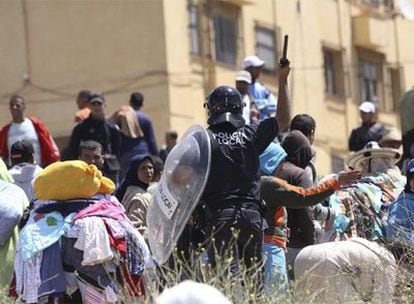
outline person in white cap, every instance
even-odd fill
[[[367,143],[371,141],[379,142],[385,134],[386,130],[384,126],[380,123],[376,121],[376,109],[375,104],[369,101],[363,101],[359,107],[360,115],[362,122],[361,126],[353,129],[350,136],[348,145],[350,151],[357,151],[362,150]]]
[[[250,124],[250,108],[251,106],[249,94],[248,90],[250,85],[252,81],[250,73],[246,71],[242,70],[237,73],[235,78],[236,84],[236,89],[239,91],[243,98],[243,101],[245,105],[243,109],[243,117],[245,120],[245,124]]]
[[[258,108],[260,112],[260,120],[266,119],[272,116],[276,113],[277,103],[276,99],[268,88],[257,80],[258,80],[261,70],[265,63],[265,61],[254,55],[245,57],[242,65],[243,69],[249,72],[251,76],[251,83],[249,86],[249,93],[251,97],[254,101]]]

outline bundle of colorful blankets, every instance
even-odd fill
[[[363,177],[358,183],[344,187],[337,191],[330,197],[329,206],[335,210],[336,218],[333,225],[323,237],[321,242],[332,241],[346,240],[352,237],[359,237],[373,241],[381,239],[385,236],[385,230],[388,213],[388,207],[398,196],[403,189],[405,181],[397,182],[385,173],[373,173]]]
[[[122,206],[111,193],[114,189],[112,182],[104,177],[94,166],[78,161],[68,161],[53,164],[46,168],[35,181],[34,186],[37,199],[33,204],[27,221],[20,233],[14,265],[15,279],[11,291],[28,303],[46,303],[52,299],[61,303],[72,303],[80,301],[84,303],[116,303],[122,297],[143,299],[145,295],[145,287],[143,276],[146,269],[155,267],[144,239],[129,221]]]

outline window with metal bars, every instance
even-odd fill
[[[189,3],[187,7],[188,13],[189,22],[188,24],[189,32],[190,46],[190,50],[191,54],[198,55],[202,54],[201,53],[200,34],[199,25],[199,15],[198,8],[195,4],[191,3]]]
[[[358,52],[358,63],[360,95],[361,101],[367,100],[372,101],[377,104],[380,110],[386,112],[390,112],[398,110],[402,90],[401,83],[401,74],[402,72],[400,67],[387,64],[384,54],[360,49]]]
[[[323,54],[324,70],[325,90],[325,94],[335,96],[344,96],[344,74],[342,60],[342,52],[340,51],[325,48],[322,50]]]
[[[382,85],[382,75],[381,70],[382,68],[380,63],[371,61],[364,59],[360,59],[358,64],[359,66],[359,77],[360,95],[361,101],[371,101],[375,102],[381,100],[382,94],[381,95]]]
[[[238,23],[237,14],[234,14],[234,11],[231,12],[224,9],[217,9],[213,11],[214,42],[215,46],[215,57],[216,61],[230,64],[235,65],[237,61],[237,36],[238,30],[237,25]]]
[[[277,57],[276,50],[276,35],[275,30],[260,26],[256,26],[255,30],[256,36],[256,55],[267,63],[263,67],[263,71],[275,72],[277,64],[276,55]]]

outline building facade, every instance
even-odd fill
[[[141,0],[117,1],[21,0],[17,1],[0,1],[0,28],[7,29],[0,31],[1,70],[0,77],[0,124],[9,122],[8,99],[15,93],[23,95],[27,101],[27,114],[42,118],[62,147],[73,126],[73,116],[76,109],[75,98],[78,91],[84,89],[105,92],[107,99],[107,113],[111,114],[120,104],[127,104],[130,92],[139,91],[145,95],[144,109],[153,119],[159,147],[163,142],[164,131],[174,129],[181,135],[191,125],[197,123],[205,126],[206,114],[203,104],[209,91],[217,85],[234,85],[234,74],[240,69],[244,56],[256,54],[267,62],[260,78],[273,92],[277,93],[277,62],[281,52],[283,34],[289,34],[288,58],[293,62],[289,85],[293,114],[308,113],[315,118],[317,126],[316,134],[317,166],[321,174],[339,170],[348,154],[347,143],[351,130],[359,124],[358,105],[363,100],[374,100],[380,108],[379,120],[385,124],[399,127],[399,100],[402,93],[414,85],[414,42],[410,38],[414,30],[414,23],[399,12],[399,1],[381,0]],[[405,0],[407,6],[414,1]]]

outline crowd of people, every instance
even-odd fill
[[[235,87],[219,86],[210,92],[204,105],[208,112],[206,138],[209,143],[209,166],[205,177],[206,183],[194,205],[176,245],[181,255],[169,257],[167,264],[185,263],[193,253],[206,249],[200,256],[207,268],[216,269],[219,260],[229,254],[230,264],[223,274],[231,277],[245,270],[248,276],[261,269],[256,281],[262,294],[279,301],[302,303],[349,303],[353,301],[370,301],[374,303],[392,303],[398,268],[410,265],[407,253],[414,244],[414,160],[402,160],[401,137],[394,128],[387,128],[377,121],[377,106],[369,100],[359,105],[362,125],[352,130],[349,140],[350,154],[345,162],[348,169],[319,179],[315,161],[316,122],[309,114],[300,114],[290,119],[287,127],[277,119],[277,112],[290,113],[288,96],[289,63],[279,66],[279,84],[277,97],[258,79],[265,62],[256,56],[247,56],[235,78]],[[122,291],[135,301],[163,303],[205,303],[209,293],[217,303],[229,303],[228,299],[211,287],[189,282],[167,289],[158,297],[153,295],[146,274],[159,275],[160,261],[153,257],[150,233],[157,227],[149,227],[148,212],[154,202],[181,201],[176,192],[160,195],[160,189],[194,188],[194,165],[173,152],[179,145],[177,131],[168,131],[165,135],[165,146],[158,150],[150,117],[142,111],[144,96],[138,92],[132,92],[128,105],[121,106],[110,117],[105,111],[106,99],[103,94],[82,90],[77,97],[78,108],[68,145],[60,152],[48,129],[39,119],[26,115],[25,97],[16,95],[10,98],[9,105],[12,121],[0,129],[0,288],[7,288],[10,297],[19,298],[26,303],[114,303],[124,301]],[[169,206],[171,212],[166,220],[174,219],[178,211]],[[192,297],[190,286],[206,297]],[[171,164],[172,172],[164,172],[164,164]],[[175,297],[186,299],[181,302],[173,302]]]

